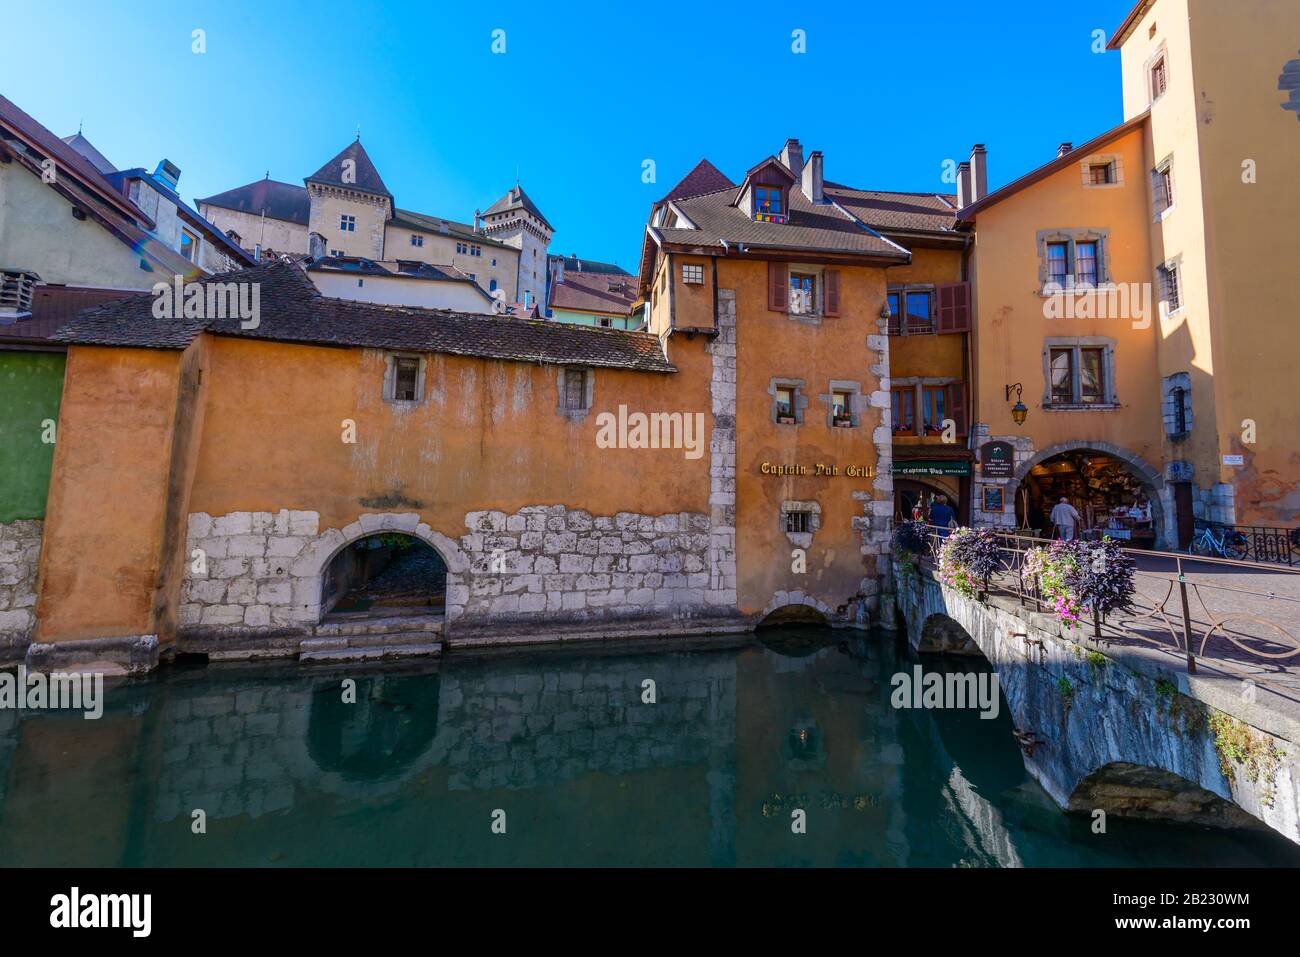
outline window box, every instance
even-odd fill
[[[846,416],[837,416],[833,418],[833,426],[839,428],[849,428],[853,426],[853,422],[851,416],[844,415]]]
[[[796,424],[796,420],[793,415],[779,414],[777,418],[777,423],[782,424],[791,425]]]

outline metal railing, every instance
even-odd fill
[[[1135,562],[1134,593],[1129,607],[1106,615],[1092,614],[1092,624],[1081,622],[1075,628],[1089,630],[1094,641],[1119,644],[1138,643],[1181,659],[1190,674],[1202,666],[1258,684],[1298,702],[1300,697],[1300,568],[1277,564],[1188,555],[1181,553],[1121,548]],[[999,529],[999,566],[988,576],[978,597],[996,594],[1012,597],[1036,612],[1047,612],[1037,578],[1024,572],[1025,559],[1031,548],[1051,546],[1052,540]],[[937,573],[940,548],[952,530],[927,525],[927,549],[919,564]]]
[[[1300,529],[1260,526],[1230,525],[1198,519],[1194,523],[1195,534],[1193,547],[1204,529],[1212,529],[1221,540],[1235,534],[1244,551],[1243,559],[1266,563],[1275,563],[1294,566],[1300,558]],[[1189,546],[1189,553],[1195,549]]]

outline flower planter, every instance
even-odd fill
[[[777,419],[778,424],[795,424],[796,421],[794,417],[790,416],[778,416]]]

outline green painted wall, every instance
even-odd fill
[[[599,316],[593,313],[579,312],[557,309],[553,309],[551,317],[553,321],[592,326],[599,325]],[[623,329],[636,328],[639,323],[639,317],[636,324],[626,317],[612,317],[612,328]]]
[[[22,352],[0,352],[0,522],[44,518],[54,447],[42,441],[42,422],[47,419],[58,420],[66,356],[60,353]]]

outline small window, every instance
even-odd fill
[[[933,298],[931,293],[927,291],[907,291],[906,296],[907,318],[907,329],[908,333],[932,331],[932,312]]]
[[[481,246],[471,246],[471,255],[477,257],[482,257],[482,250]]]
[[[814,275],[790,272],[790,292],[789,309],[791,314],[800,315],[811,315],[815,313],[816,307],[816,279]]]
[[[228,230],[226,233],[227,238],[237,245],[241,244],[241,237],[235,230]]]
[[[1102,164],[1092,164],[1089,169],[1089,180],[1092,185],[1106,185],[1115,183],[1114,164],[1109,162]]]
[[[458,242],[456,245],[456,254],[465,254],[467,249],[467,244]]]
[[[1157,100],[1167,89],[1167,72],[1165,56],[1160,56],[1152,65],[1150,70],[1151,82],[1151,101]]]
[[[915,390],[910,387],[891,390],[892,427],[895,434],[913,433],[915,429]]]
[[[699,264],[683,264],[682,269],[682,274],[683,282],[689,284],[703,284],[704,280],[703,266]]]
[[[762,186],[754,186],[754,209],[756,215],[765,214],[779,216],[783,214],[782,199],[783,192],[780,187]]]
[[[786,533],[806,534],[812,530],[811,513],[803,510],[792,510],[784,512],[784,529]]]
[[[605,328],[612,328],[612,319],[609,317],[599,317],[599,323],[600,327]]]
[[[181,230],[179,253],[188,260],[192,262],[196,261],[196,257],[198,245],[198,238],[193,234],[185,230]]]
[[[901,292],[895,291],[887,292],[887,299],[890,315],[890,330],[891,334],[896,334],[901,331],[903,327],[901,301]]]
[[[1172,164],[1171,160],[1167,160],[1158,167],[1152,171],[1153,204],[1157,214],[1163,213],[1174,205],[1175,199],[1172,182]]]
[[[936,435],[942,433],[945,416],[945,402],[947,390],[945,387],[924,387],[923,392],[923,414],[924,430],[926,435]]]
[[[416,358],[399,357],[394,360],[394,401],[416,401],[418,397],[418,382],[419,362]]]
[[[796,424],[795,403],[796,390],[791,387],[778,386],[775,391],[777,420],[779,424]]]
[[[330,251],[330,255],[334,257],[341,257],[345,255],[342,250],[334,249]]]
[[[852,425],[852,403],[851,392],[836,390],[831,393],[832,425],[839,427],[847,427]]]
[[[347,232],[354,232],[356,221],[355,216],[346,214],[341,214],[340,223],[340,230]]]
[[[1093,241],[1075,243],[1075,285],[1095,286],[1098,278],[1097,261],[1097,243]]]
[[[579,369],[566,369],[564,376],[564,409],[571,411],[581,411],[587,409],[586,378],[587,374],[585,370]]]
[[[496,291],[498,287],[498,283],[495,278],[490,280],[489,285],[489,291]]]
[[[1083,348],[1079,350],[1080,356],[1080,394],[1079,399],[1082,404],[1101,404],[1106,402],[1106,394],[1104,378],[1104,350],[1100,348]]]
[[[1181,388],[1174,388],[1171,393],[1171,397],[1174,408],[1174,415],[1173,432],[1177,435],[1185,435],[1189,430],[1187,424],[1187,400],[1188,390]]]
[[[424,237],[417,234],[412,234],[410,237],[410,244],[414,247],[423,247],[424,243]]]
[[[1048,266],[1048,283],[1064,288],[1067,284],[1068,266],[1068,242],[1051,242],[1047,244]]]
[[[1158,268],[1161,298],[1165,305],[1167,313],[1173,313],[1182,307],[1179,268],[1176,263],[1169,263]]]
[[[1074,351],[1070,349],[1053,349],[1050,353],[1051,399],[1052,404],[1073,404],[1073,361]]]

